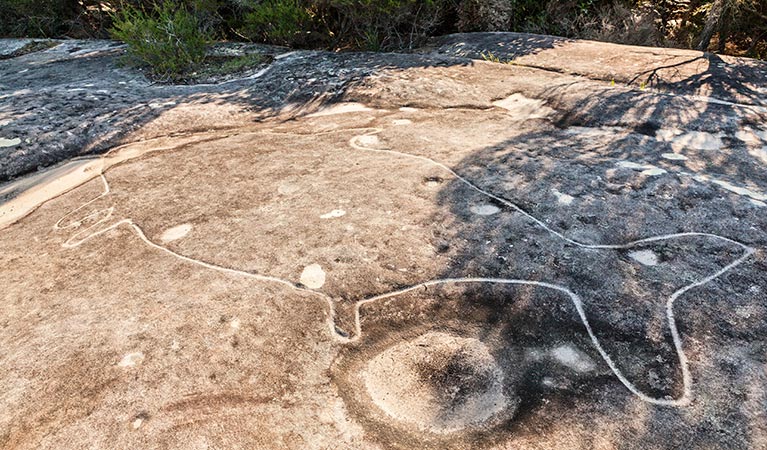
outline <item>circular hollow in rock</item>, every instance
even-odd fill
[[[377,407],[390,417],[401,423],[415,427],[422,431],[443,434],[453,433],[472,427],[488,425],[504,411],[511,415],[516,405],[504,393],[504,376],[494,357],[489,352],[487,346],[477,339],[460,337],[438,332],[430,332],[415,339],[389,348],[371,359],[361,375],[367,392]]]

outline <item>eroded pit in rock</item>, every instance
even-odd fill
[[[504,392],[504,374],[483,342],[473,338],[465,338],[439,332],[430,332],[419,337],[388,348],[369,361],[361,376],[367,392],[374,404],[388,416],[401,424],[417,428],[421,431],[443,434],[451,433],[491,423],[498,414],[511,415],[516,407],[517,399],[508,397]]]

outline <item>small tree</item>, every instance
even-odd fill
[[[165,0],[162,4],[148,11],[140,7],[127,6],[117,12],[113,18],[113,26],[110,31],[112,36],[128,44],[128,58],[135,63],[149,68],[151,77],[166,79],[177,79],[190,69],[203,62],[206,55],[206,50],[211,38],[198,19],[190,10],[171,0]]]

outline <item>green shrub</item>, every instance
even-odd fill
[[[0,0],[0,36],[21,37],[106,37],[110,28],[112,35],[129,43],[135,60],[148,64],[159,76],[182,71],[205,56],[199,49],[212,37],[236,40],[244,39],[303,48],[389,50],[410,49],[421,44],[428,36],[459,31],[516,31],[595,39],[643,45],[661,45],[707,49],[729,54],[742,54],[764,58],[767,53],[767,0],[375,0],[173,0],[76,0]]]
[[[106,29],[110,21],[108,11],[115,8],[119,0],[0,0],[0,37],[59,38],[63,37],[82,38],[103,38],[107,36]]]
[[[251,6],[252,10],[244,15],[243,33],[249,38],[274,44],[298,47],[306,46],[317,37],[315,30],[317,26],[315,15],[309,3],[299,0],[266,0]]]
[[[113,26],[110,30],[112,36],[128,44],[128,57],[130,61],[148,68],[150,77],[173,80],[182,78],[184,73],[203,62],[211,36],[203,27],[199,20],[190,10],[171,0],[166,0],[161,4],[148,11],[143,8],[129,5],[118,11],[113,18]]]

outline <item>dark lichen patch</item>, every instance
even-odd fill
[[[52,48],[60,44],[54,41],[44,40],[33,40],[20,48],[14,51],[7,54],[0,54],[0,60],[4,60],[18,57],[23,56],[28,54],[45,50]]]
[[[490,373],[485,371],[478,371],[476,366],[471,362],[470,357],[463,349],[442,358],[431,359],[419,362],[415,367],[421,383],[430,385],[435,397],[450,405],[450,410],[465,404],[469,396],[483,387],[489,385],[494,381]]]

